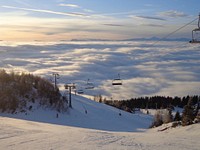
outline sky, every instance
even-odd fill
[[[11,41],[32,41],[36,40],[49,41],[53,41],[77,39],[121,39],[153,37],[157,36],[162,37],[193,20],[198,17],[200,1],[198,0],[167,0],[163,1],[159,0],[72,0],[0,0],[0,33],[1,31],[0,40]],[[186,37],[191,36],[191,30],[196,27],[197,21],[173,35],[172,38],[179,37]]]

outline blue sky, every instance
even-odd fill
[[[200,0],[167,0],[163,1],[159,0],[84,0],[11,0],[0,0],[0,5],[1,33],[0,40],[59,40],[91,38],[104,39],[121,39],[143,37],[150,37],[155,36],[162,37],[189,22],[197,17],[199,12]],[[185,37],[190,36],[190,32],[196,25],[196,21],[194,24],[185,28],[173,36],[176,37]]]

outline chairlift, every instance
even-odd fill
[[[76,93],[80,94],[84,94],[84,91],[81,89],[80,89],[76,91],[78,92]]]
[[[118,78],[113,79],[112,84],[113,85],[122,85],[122,80],[120,78],[120,74],[118,74]]]
[[[192,31],[192,40],[189,42],[193,44],[194,43],[200,43],[200,13],[199,15],[198,26],[199,27],[193,30]]]
[[[84,91],[82,86],[76,86],[76,88],[75,93],[80,94],[84,94]]]
[[[86,85],[85,89],[94,89],[94,85],[91,81],[90,83],[90,79],[88,79]]]

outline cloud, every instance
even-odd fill
[[[89,9],[83,9],[83,11],[91,13],[95,12],[94,11]]]
[[[59,6],[68,7],[73,9],[78,8],[85,12],[90,13],[94,13],[94,11],[90,9],[86,9],[81,7],[81,6],[74,4],[66,4],[63,3],[59,4]]]
[[[174,18],[183,17],[187,17],[188,15],[182,12],[179,12],[175,10],[168,10],[170,11],[160,12],[159,15],[161,16]]]
[[[49,78],[54,71],[60,74],[60,78],[58,81],[60,87],[63,87],[63,84],[69,81],[76,83],[84,88],[84,86],[88,78],[95,84],[95,89],[91,91],[84,90],[85,94],[95,95],[100,94],[108,98],[112,97],[114,99],[127,99],[133,97],[137,97],[154,95],[183,96],[188,94],[193,95],[198,94],[198,87],[200,86],[199,67],[200,60],[199,47],[197,46],[192,46],[183,42],[184,43],[169,41],[171,42],[160,42],[159,45],[152,45],[151,42],[145,41],[96,41],[69,41],[57,43],[58,42],[50,43],[42,42],[28,43],[12,46],[0,46],[0,67],[7,70],[24,71]],[[112,80],[117,77],[119,72],[123,82],[123,86],[112,86]]]
[[[142,24],[143,26],[156,27],[164,27],[164,25],[156,24]]]
[[[11,9],[16,9],[12,11],[17,13],[13,15],[6,16],[2,14],[3,20],[1,18],[1,23],[8,26],[10,25],[17,26],[12,29],[5,30],[5,28],[0,30],[4,32],[7,36],[2,35],[1,39],[6,40],[14,39],[14,37],[12,38],[13,33],[9,32],[12,30],[18,31],[19,33],[15,32],[15,39],[28,39],[35,40],[37,35],[40,39],[50,40],[55,39],[62,40],[64,36],[65,39],[83,38],[112,39],[123,39],[139,37],[144,36],[148,37],[153,36],[160,36],[165,35],[169,32],[171,26],[166,27],[166,30],[157,30],[151,27],[162,27],[159,21],[157,25],[157,23],[153,22],[159,20],[163,21],[162,17],[136,16],[131,16],[135,19],[128,18],[127,15],[135,12],[131,11],[123,12],[103,14],[105,13],[98,14],[92,13],[84,13],[81,7],[80,11],[81,13],[69,13],[53,11],[49,10],[24,8],[9,6],[2,6]],[[47,16],[43,17],[34,16],[29,13],[31,12],[36,12],[47,13]],[[54,15],[50,17],[48,14],[54,14],[68,16],[73,16],[69,18],[67,17],[58,17]],[[20,17],[17,12],[20,10],[22,12],[26,12],[26,14]],[[31,27],[23,29],[24,23],[27,26]],[[9,22],[10,19],[14,21]],[[42,28],[36,28],[40,26]],[[24,31],[24,33],[19,31]],[[140,26],[143,25],[143,28]]]
[[[147,19],[153,20],[166,21],[166,19],[158,17],[146,16],[129,16],[132,18]]]
[[[120,27],[121,25],[121,27],[125,25],[118,24],[114,24],[108,23],[107,24],[103,24],[103,25],[108,26],[113,26]]]
[[[35,9],[25,8],[10,6],[3,6],[1,7],[11,9],[22,10],[36,12],[46,13],[60,15],[68,16],[79,17],[85,17],[86,15],[82,13],[67,12],[60,12],[48,10],[40,9]]]
[[[99,15],[108,16],[112,16],[125,15],[129,15],[134,13],[134,11],[129,11],[125,12],[120,12],[108,13],[94,14],[95,15]]]
[[[62,3],[58,5],[61,6],[73,8],[80,8],[80,6],[73,4],[65,4]]]

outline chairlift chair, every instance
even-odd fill
[[[78,92],[76,93],[80,94],[84,94],[84,91],[81,89],[80,89],[76,91]]]
[[[88,78],[85,89],[94,89],[94,85],[91,81],[90,83]]]
[[[192,40],[189,42],[193,44],[194,43],[200,43],[200,35],[199,37],[200,33],[200,13],[199,15],[198,26],[199,27],[193,30],[192,31]]]
[[[82,87],[78,87],[76,92],[78,93],[76,94],[84,94],[84,91]]]
[[[122,80],[120,79],[120,75],[118,73],[118,78],[113,79],[112,84],[113,85],[122,85]]]

